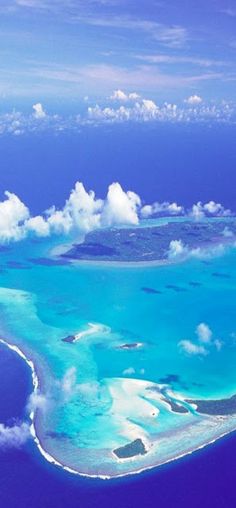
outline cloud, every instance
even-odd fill
[[[41,103],[37,103],[33,105],[33,107],[34,113],[33,113],[35,118],[38,119],[42,119],[46,117],[46,112],[45,112]]]
[[[76,183],[63,207],[58,210],[54,205],[40,215],[31,216],[28,208],[14,193],[5,192],[6,199],[0,203],[0,243],[4,244],[13,241],[18,241],[30,236],[47,237],[51,235],[69,235],[83,239],[88,232],[104,227],[110,227],[124,225],[138,225],[140,217],[145,218],[155,215],[181,215],[185,213],[184,208],[176,203],[165,202],[142,206],[142,201],[138,194],[130,190],[125,191],[117,181],[108,186],[107,196],[103,199],[97,198],[94,191],[87,191],[81,181]],[[191,249],[180,240],[171,240],[167,254],[168,259],[177,259],[191,257],[204,258],[222,254],[225,248],[223,244],[204,248],[195,248]],[[200,201],[187,213],[197,219],[207,216],[225,216],[231,213],[220,204],[212,201],[204,205]],[[229,232],[225,230],[222,235],[229,236]]]
[[[122,374],[125,375],[134,375],[135,373],[135,369],[132,367],[125,369]]]
[[[7,199],[0,203],[0,242],[4,243],[21,240],[28,235],[35,235],[41,237],[46,237],[52,234],[60,235],[77,234],[84,234],[101,227],[130,224],[136,225],[139,221],[139,211],[141,207],[141,199],[135,192],[129,191],[125,192],[119,183],[114,183],[110,185],[105,199],[98,199],[93,191],[87,192],[81,182],[77,182],[71,192],[63,208],[59,211],[53,206],[42,215],[31,217],[28,209],[15,194],[6,192]]]
[[[20,199],[14,194],[7,191],[6,190],[5,195],[7,199],[4,201],[0,202],[0,242],[2,243],[12,241],[12,240],[17,241],[23,238],[25,234],[24,229],[22,226],[24,222],[28,219],[30,214],[28,209]]]
[[[218,104],[208,104],[204,103],[196,105],[179,105],[166,102],[159,104],[149,98],[141,98],[136,92],[126,93],[119,89],[111,95],[107,106],[97,104],[88,106],[82,113],[76,112],[71,115],[63,116],[56,114],[46,114],[40,102],[34,105],[34,113],[29,115],[16,111],[0,114],[0,135],[7,135],[19,136],[29,133],[48,132],[62,133],[66,131],[71,132],[78,132],[84,125],[95,126],[106,123],[112,124],[127,122],[136,122],[140,123],[155,122],[186,123],[212,122],[223,123],[234,123],[236,119],[236,110],[235,105],[224,101]],[[120,70],[115,68],[95,67],[90,66],[86,71],[86,80],[101,82],[123,82],[127,87],[130,79],[125,69]],[[159,74],[154,81],[147,68],[141,68],[134,72],[132,78],[135,84],[140,77],[147,83],[150,76],[150,83],[155,83],[157,88],[162,82],[163,87],[170,86]],[[81,76],[75,76],[68,72],[63,71],[62,80],[68,75],[68,81],[81,83]],[[60,71],[47,70],[44,72],[55,73],[50,79],[60,80]],[[175,80],[174,85],[178,86]],[[143,82],[139,85],[143,87]]]
[[[162,203],[156,202],[151,205],[146,205],[142,207],[141,211],[141,215],[143,218],[147,218],[154,215],[172,215],[176,216],[184,214],[184,207],[179,205],[175,202],[169,203],[171,202],[166,201]]]
[[[131,101],[136,100],[140,98],[140,95],[135,92],[130,92],[132,93],[127,94],[121,90],[118,89],[117,91],[116,89],[110,97],[111,100],[125,102],[130,100]]]
[[[218,339],[213,340],[213,332],[207,324],[202,322],[197,327],[195,331],[198,341],[197,343],[189,340],[181,340],[178,344],[179,348],[183,351],[189,355],[199,355],[206,356],[210,351],[210,347],[215,347],[218,352],[220,352],[223,346],[223,342]]]
[[[230,230],[228,226],[225,226],[224,230],[222,231],[222,235],[226,238],[230,238],[234,237],[234,235],[233,231]]]
[[[188,64],[196,66],[197,65],[201,67],[206,67],[206,68],[214,66],[226,66],[229,64],[225,61],[191,56],[176,55],[172,55],[160,53],[156,54],[140,55],[142,54],[134,55],[137,60],[143,61],[154,64],[168,64],[172,65],[179,64]]]
[[[189,251],[188,247],[186,247],[182,241],[183,240],[172,240],[169,245],[169,247],[167,255],[169,260],[179,260],[183,258],[185,258],[189,256]]]
[[[48,407],[49,403],[49,399],[44,395],[38,392],[37,393],[33,392],[30,396],[28,401],[27,408],[27,409],[29,413],[33,412],[38,409],[39,409],[42,411],[46,411]]]
[[[76,368],[74,367],[70,367],[66,372],[61,382],[61,389],[67,398],[68,397],[72,396],[75,392],[76,388]]]
[[[201,104],[203,100],[200,96],[196,95],[193,95],[189,97],[184,101],[188,104],[192,105],[196,105]]]
[[[230,8],[225,8],[220,10],[219,12],[223,13],[221,14],[226,14],[228,16],[232,17],[236,17],[236,9],[231,8],[229,7]]]
[[[178,345],[181,350],[189,355],[199,355],[206,356],[208,353],[204,346],[195,344],[189,340],[183,340],[179,342]]]
[[[172,122],[179,123],[202,122],[214,121],[219,122],[229,122],[234,121],[235,114],[234,107],[226,103],[218,104],[220,105],[212,104],[210,105],[198,103],[198,107],[194,104],[188,104],[188,107],[179,107],[177,104],[165,103],[159,106],[153,100],[140,98],[135,100],[133,105],[124,105],[117,107],[94,105],[96,106],[89,106],[87,112],[87,121],[93,124],[106,123],[137,122]]]
[[[200,259],[208,259],[214,257],[220,256],[224,254],[226,248],[224,244],[211,245],[204,247],[199,247],[189,248],[189,246],[184,244],[182,240],[172,240],[169,245],[169,248],[167,252],[167,258],[171,261],[179,261],[193,258]]]
[[[30,437],[30,427],[28,423],[23,422],[21,423],[17,423],[10,427],[4,425],[0,423],[0,449],[11,448],[20,448]]]
[[[217,351],[221,351],[221,350],[223,346],[223,342],[219,339],[215,339],[214,344],[217,350]]]
[[[216,203],[216,202],[212,200],[207,203],[204,204],[200,201],[193,205],[191,210],[189,211],[189,215],[193,217],[197,220],[200,220],[206,216],[224,217],[227,216],[231,215],[231,211],[229,209],[225,209],[223,205],[220,203]]]
[[[208,325],[204,323],[201,323],[197,326],[196,333],[199,341],[206,344],[210,343],[212,338],[212,332]]]
[[[118,108],[107,107],[103,108],[98,105],[88,108],[88,119],[95,121],[101,122],[105,122],[114,123],[127,121],[144,122],[160,120],[170,120],[176,117],[177,110],[177,106],[174,104],[165,104],[161,109],[153,100],[147,99],[141,99],[135,102],[134,106],[121,106]]]
[[[101,224],[107,226],[125,224],[130,224],[137,225],[139,221],[138,214],[138,210],[141,205],[141,201],[139,196],[136,193],[129,191],[126,194],[119,183],[114,183],[109,186],[107,197],[105,202],[103,208],[101,215]]]
[[[34,233],[38,236],[42,237],[46,237],[50,235],[50,224],[41,216],[36,216],[32,218],[30,218],[27,222],[26,227],[28,231]]]
[[[128,16],[115,16],[115,15],[103,17],[90,14],[89,16],[78,15],[73,17],[74,21],[81,23],[103,28],[112,28],[124,31],[135,31],[146,34],[163,45],[164,46],[174,48],[180,48],[184,46],[188,39],[188,33],[185,27],[178,25],[167,25],[151,20]]]

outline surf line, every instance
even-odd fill
[[[65,465],[57,460],[44,449],[36,433],[35,420],[35,415],[36,411],[31,411],[29,415],[31,423],[30,428],[30,432],[35,443],[40,453],[49,463],[61,468],[65,471],[79,476],[94,479],[99,479],[103,480],[116,479],[123,477],[142,473],[175,461],[199,451],[209,445],[213,444],[220,439],[235,432],[235,428],[221,433],[211,440],[205,442],[195,448],[190,449],[185,452],[172,457],[158,464],[154,464],[128,472],[115,475],[116,476],[83,473],[73,469]],[[27,364],[31,368],[33,387],[33,393],[37,394],[39,389],[39,379],[36,372],[34,362],[28,358],[24,352],[17,346],[8,342],[0,337],[0,344],[2,344],[18,354]]]
[[[54,465],[63,469],[64,471],[81,476],[90,478],[106,480],[112,478],[108,475],[92,475],[80,472],[77,471],[65,465],[57,460],[44,449],[36,432],[35,417],[36,411],[32,410],[29,415],[30,423],[30,432],[33,439],[39,451],[44,458],[50,463]],[[38,395],[39,385],[39,378],[38,378],[34,362],[26,356],[26,355],[19,347],[14,344],[12,344],[1,338],[0,339],[0,344],[4,345],[19,355],[27,364],[31,370],[32,379],[33,387],[33,393]]]

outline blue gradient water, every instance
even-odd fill
[[[211,199],[222,202],[226,207],[235,208],[236,162],[236,152],[235,145],[236,127],[232,125],[176,125],[164,124],[159,126],[141,125],[121,125],[92,128],[83,128],[79,134],[46,134],[25,135],[24,137],[2,136],[0,140],[1,164],[0,193],[7,189],[18,194],[34,212],[40,212],[54,203],[59,206],[63,204],[76,180],[82,180],[86,187],[94,189],[100,198],[105,195],[108,185],[113,181],[119,181],[125,188],[135,190],[147,202],[170,200],[178,201],[188,207],[198,200],[207,201]]]
[[[176,131],[174,137],[172,128],[143,134],[139,131],[125,132],[119,131],[116,140],[112,132],[83,132],[80,137],[67,138],[32,138],[17,140],[6,138],[2,140],[2,167],[9,170],[1,176],[1,187],[18,193],[34,211],[40,211],[54,202],[61,205],[77,178],[83,180],[99,194],[104,193],[106,185],[116,178],[126,187],[132,188],[144,196],[147,201],[170,199],[178,200],[187,206],[198,199],[218,199],[228,206],[234,207],[234,172],[235,150],[233,143],[233,133],[226,128],[195,132],[196,139],[189,127],[185,132]],[[146,473],[134,479],[112,481],[108,484],[75,478],[48,465],[31,443],[24,451],[1,452],[1,471],[0,506],[15,507],[69,506],[93,507],[96,499],[96,505],[105,506],[112,506],[121,508],[158,505],[162,507],[195,506],[234,507],[236,497],[232,486],[233,482],[235,438],[230,437],[171,466],[165,466],[152,473]],[[11,416],[21,416],[25,406],[24,399],[30,391],[30,379],[27,369],[15,355],[1,348],[0,362],[5,362],[4,381],[7,385],[13,402],[9,407],[9,414],[3,414],[1,421],[7,422]],[[232,331],[229,325],[233,316],[233,297],[221,303],[222,312],[217,315],[217,333],[227,335]],[[13,286],[22,288],[22,276],[29,291],[33,282],[29,270],[27,276],[19,271],[18,275],[12,270]],[[15,371],[22,380],[21,368],[25,377],[25,385],[19,386],[11,376],[14,364]],[[180,312],[179,326],[181,334],[190,333],[187,323],[182,321]],[[58,315],[57,319],[65,329],[72,318]],[[91,309],[81,300],[83,312],[90,319]],[[227,371],[229,385],[235,363],[232,357],[232,366]],[[137,333],[139,315],[137,311],[133,333]],[[14,399],[23,401],[16,414]],[[6,397],[2,395],[0,405],[6,409]],[[109,361],[102,372],[109,376]],[[150,376],[153,377],[155,366],[150,365]],[[124,365],[116,365],[119,372]],[[206,381],[210,374],[205,371]],[[168,148],[171,139],[172,149]],[[111,277],[117,277],[112,271]],[[50,314],[46,317],[50,323]],[[122,328],[128,324],[122,322]],[[201,316],[196,316],[196,323]],[[201,275],[204,279],[204,268]]]

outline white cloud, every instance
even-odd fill
[[[128,368],[123,371],[123,375],[134,375],[135,373],[135,369],[133,367],[129,367],[131,368]]]
[[[189,355],[199,355],[206,356],[208,353],[204,346],[195,344],[189,340],[181,340],[178,345],[180,349]]]
[[[226,216],[231,214],[230,210],[225,209],[221,203],[217,203],[214,201],[210,201],[203,206],[205,212],[210,215],[217,216]]]
[[[139,196],[136,193],[129,191],[125,193],[119,183],[114,183],[109,186],[107,197],[101,214],[101,223],[107,226],[123,224],[130,224],[137,225],[139,221],[138,216],[138,210],[141,205],[141,201]]]
[[[66,372],[61,382],[61,388],[63,392],[66,396],[70,396],[74,394],[75,393],[76,385],[76,368],[74,367],[70,367]]]
[[[199,201],[198,203],[193,205],[191,211],[190,210],[190,215],[196,219],[196,220],[200,220],[205,217],[205,215],[203,207],[201,202]]]
[[[132,105],[128,104],[117,107],[108,106],[104,107],[99,105],[89,107],[87,111],[87,121],[92,124],[103,123],[115,123],[131,121],[134,122],[174,122],[181,123],[217,121],[217,123],[222,122],[229,122],[234,121],[235,115],[235,107],[226,103],[208,105],[199,103],[197,108],[195,104],[188,104],[188,107],[182,107],[169,103],[158,105],[151,99],[144,99],[138,98]]]
[[[49,236],[50,232],[50,226],[48,222],[41,216],[36,216],[31,218],[26,222],[26,226],[27,230],[32,232],[41,237],[45,237]]]
[[[169,248],[167,252],[167,256],[169,260],[173,261],[177,261],[184,260],[188,258],[207,259],[223,255],[225,252],[225,245],[223,244],[210,245],[210,246],[204,248],[200,247],[189,248],[189,246],[184,244],[182,240],[172,240],[169,245]]]
[[[76,387],[76,393],[78,393],[78,395],[84,397],[87,402],[89,397],[90,401],[90,404],[92,399],[97,399],[99,392],[100,387],[98,382],[94,381],[95,382],[84,383],[78,384]]]
[[[123,92],[124,91],[118,89],[114,91],[110,98],[111,100],[126,101],[128,100],[128,98],[127,94]]]
[[[222,217],[231,215],[231,211],[229,209],[225,209],[223,205],[212,200],[204,204],[200,201],[193,205],[192,209],[190,210],[189,214],[197,220],[200,220],[206,216],[213,216],[218,217],[222,216]]]
[[[215,348],[216,346],[217,351],[221,351],[222,347],[223,347],[223,343],[220,339],[216,339],[214,342]]]
[[[168,259],[171,260],[178,260],[186,257],[189,255],[189,251],[188,249],[181,240],[172,240],[169,245],[168,254]]]
[[[135,102],[134,106],[120,106],[119,108],[115,108],[107,107],[103,108],[98,105],[88,108],[88,118],[94,121],[116,123],[114,122],[135,121],[153,121],[159,119],[163,116],[163,111],[160,111],[160,109],[155,103],[155,102],[149,99],[141,99]],[[169,116],[171,111],[175,111],[176,106],[166,104],[164,107]]]
[[[44,111],[43,107],[41,103],[37,103],[32,106],[34,111],[34,113],[33,113],[35,118],[38,119],[42,119],[46,117],[47,116],[45,111]]]
[[[114,183],[109,186],[105,200],[97,199],[93,191],[87,192],[81,182],[77,182],[65,204],[61,210],[57,210],[54,206],[45,212],[44,216],[39,215],[35,217],[31,217],[28,209],[19,199],[16,195],[6,192],[7,199],[0,203],[0,242],[17,241],[27,236],[27,234],[34,234],[37,236],[45,237],[51,234],[59,234],[80,233],[83,235],[95,229],[105,226],[109,226],[125,224],[138,224],[139,220],[138,214],[141,206],[141,201],[139,196],[135,193],[131,191],[125,192],[119,183]]]
[[[50,115],[46,113],[40,103],[34,104],[34,113],[30,115],[25,115],[20,112],[14,111],[10,113],[4,113],[0,114],[0,135],[6,134],[18,136],[30,133],[42,132],[46,131],[60,133],[66,131],[72,132],[80,130],[81,126],[88,125],[93,126],[104,123],[141,122],[139,123],[152,122],[190,123],[203,122],[231,123],[235,122],[236,112],[235,106],[224,101],[219,104],[205,104],[183,106],[177,106],[176,104],[166,103],[158,105],[150,98],[143,99],[135,92],[127,94],[118,89],[115,93],[121,97],[113,105],[103,106],[98,104],[94,106],[89,106],[85,112],[81,113],[76,112],[72,115],[63,117],[57,114]],[[96,80],[95,71],[90,69],[91,74],[87,77],[91,80]],[[104,69],[100,69],[102,82],[104,82]],[[146,70],[141,68],[140,75],[146,75]],[[108,75],[107,81],[111,80]]]
[[[142,207],[141,212],[141,216],[145,218],[147,218],[154,215],[177,215],[175,216],[182,215],[184,212],[184,207],[183,207],[179,205],[175,202],[171,203],[167,201],[162,203],[156,202],[151,205],[146,205]]]
[[[207,324],[202,322],[197,327],[195,332],[198,338],[198,342],[193,342],[189,340],[181,340],[178,344],[179,348],[183,351],[189,355],[200,355],[205,356],[209,354],[211,346],[215,347],[218,352],[222,349],[223,345],[222,341],[218,339],[212,340],[213,333]]]
[[[153,209],[152,205],[146,205],[142,207],[141,211],[141,215],[143,218],[147,218],[152,216],[153,214]]]
[[[196,95],[193,95],[189,97],[184,101],[188,104],[192,105],[196,105],[201,104],[203,100],[200,96]]]
[[[117,90],[115,90],[111,96],[110,99],[116,101],[123,101],[125,102],[131,100],[129,101],[137,100],[140,98],[139,94],[135,93],[137,92],[132,92],[127,94],[121,90],[119,89]]]
[[[98,199],[93,191],[87,191],[81,182],[77,181],[62,209],[57,209],[53,206],[40,215],[31,217],[28,208],[14,193],[5,192],[6,199],[0,203],[0,243],[6,243],[12,241],[18,241],[30,235],[45,237],[52,235],[72,235],[82,239],[89,232],[104,227],[110,227],[118,225],[138,225],[140,217],[146,218],[155,215],[184,215],[184,208],[176,203],[165,202],[161,203],[157,202],[151,205],[143,206],[139,195],[131,191],[125,191],[117,181],[109,186],[105,199]],[[225,248],[224,244],[203,248],[195,248],[191,249],[180,240],[171,240],[167,255],[170,260],[191,257],[202,258],[220,255],[224,252]],[[211,201],[205,205],[199,202],[188,213],[196,218],[207,216],[225,216],[231,213],[218,203]],[[225,228],[224,236],[232,236]]]
[[[200,323],[197,327],[196,332],[199,341],[206,344],[211,342],[212,336],[212,332],[208,325],[205,323]]]
[[[33,413],[36,409],[40,409],[42,411],[46,411],[46,410],[48,407],[49,402],[48,398],[44,395],[38,392],[37,393],[33,392],[30,396],[28,401],[27,408],[30,414],[33,410]]]
[[[0,202],[0,242],[5,243],[3,242],[15,241],[19,240],[23,238],[25,234],[24,230],[22,227],[23,222],[29,218],[29,210],[16,195],[7,191],[4,195],[8,198],[4,201]]]
[[[0,423],[0,448],[20,448],[30,437],[30,428],[28,424],[24,422],[20,423],[17,423],[10,427],[6,426],[5,425]]]

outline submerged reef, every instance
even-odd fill
[[[75,245],[62,256],[50,257],[55,245],[50,238],[46,247],[36,241],[18,245],[17,252],[1,251],[1,265],[5,271],[0,273],[1,337],[26,360],[32,371],[34,388],[31,433],[40,451],[49,462],[71,472],[92,477],[112,478],[140,472],[182,457],[236,429],[236,385],[235,370],[236,348],[236,310],[235,306],[236,274],[236,248],[222,248],[219,255],[204,263],[196,256],[193,262],[167,263],[168,251],[171,240],[180,240],[191,249],[222,244],[232,241],[224,237],[225,223],[234,235],[236,231],[235,219],[231,217],[198,223],[185,219],[151,225],[143,224],[139,227],[101,230],[88,234],[83,244]],[[74,260],[96,260],[95,263],[73,263]],[[134,261],[144,261],[141,271]],[[123,261],[128,263],[113,263],[109,261]]]

